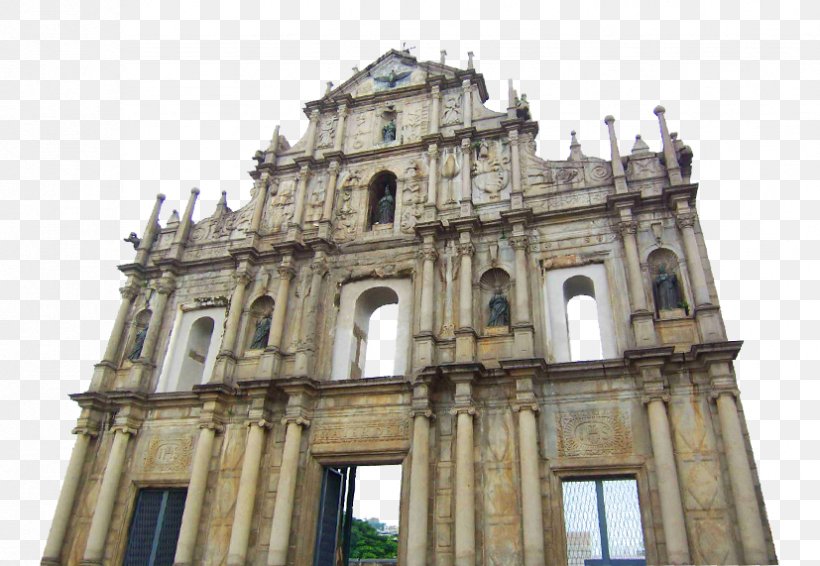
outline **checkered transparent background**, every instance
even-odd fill
[[[700,182],[699,210],[730,339],[746,340],[737,367],[745,411],[780,560],[815,559],[819,556],[820,416],[820,303],[818,246],[820,117],[820,4],[814,0],[712,0],[619,2],[563,0],[548,3],[465,0],[420,6],[410,2],[291,2],[245,3],[106,2],[0,1],[0,376],[0,499],[0,556],[2,564],[37,564],[72,446],[71,429],[78,412],[66,395],[85,390],[108,337],[119,300],[117,264],[131,260],[134,251],[121,239],[131,231],[141,232],[157,192],[168,195],[162,220],[182,205],[192,185],[203,189],[196,216],[210,215],[222,189],[235,209],[249,198],[253,151],[266,145],[277,122],[292,144],[307,127],[301,104],[321,96],[326,79],[338,83],[405,39],[419,58],[436,60],[445,48],[450,63],[464,67],[470,49],[488,84],[491,108],[504,108],[508,76],[529,96],[533,117],[540,121],[539,155],[551,158],[567,157],[570,129],[577,130],[585,153],[609,158],[603,116],[615,114],[623,152],[629,152],[636,132],[657,150],[660,136],[652,107],[664,103],[670,125],[695,152],[693,179]]]

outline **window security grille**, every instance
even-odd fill
[[[123,566],[172,566],[176,548],[187,491],[183,489],[141,489],[138,494],[136,506],[129,531],[127,547]]]

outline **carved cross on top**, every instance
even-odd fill
[[[402,51],[406,52],[406,53],[410,54],[411,50],[417,49],[416,48],[416,46],[407,46],[407,42],[406,41],[402,41]]]

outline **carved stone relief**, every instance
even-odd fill
[[[317,148],[325,148],[333,146],[334,134],[336,127],[336,117],[327,117],[320,121],[317,134],[317,140],[316,144]]]
[[[423,179],[420,175],[418,165],[412,161],[405,171],[405,184],[402,197],[402,209],[400,223],[400,230],[404,233],[412,234],[416,223],[422,218],[423,212],[423,205],[426,200],[426,195],[423,189]]]
[[[612,409],[582,410],[556,414],[558,436],[558,451],[560,456],[571,457],[586,457],[610,455],[628,454],[632,452],[632,434],[631,429],[627,423],[627,415],[623,414],[620,408]]]
[[[358,151],[366,149],[371,146],[371,114],[367,112],[362,112],[352,115],[352,126],[350,136],[350,144],[353,151]]]
[[[185,472],[189,468],[193,451],[193,437],[161,436],[155,436],[150,439],[145,455],[143,465],[144,472],[173,473]]]
[[[338,242],[343,242],[348,240],[354,236],[356,232],[356,224],[358,216],[354,195],[356,189],[361,181],[360,173],[357,171],[352,171],[342,184],[337,203],[333,224],[333,239]]]
[[[425,103],[421,102],[409,103],[404,107],[402,115],[401,140],[404,143],[411,143],[420,140],[422,136],[426,133],[427,115],[427,108]]]
[[[312,452],[333,451],[368,451],[381,445],[409,442],[410,425],[411,421],[404,415],[381,415],[377,417],[361,417],[347,416],[341,420],[319,423],[315,427],[312,433],[311,448]]]
[[[477,204],[488,202],[495,202],[509,198],[509,190],[510,174],[509,167],[510,159],[508,146],[500,140],[482,140],[475,146],[475,156],[472,173],[473,177],[473,202]]]
[[[454,124],[459,124],[463,121],[461,105],[461,94],[451,94],[445,96],[443,99],[440,121],[441,126],[446,126]]]

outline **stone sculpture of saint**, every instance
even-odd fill
[[[396,126],[395,121],[392,120],[384,126],[382,130],[383,142],[388,143],[396,140]]]
[[[680,308],[682,300],[677,278],[675,274],[667,271],[665,263],[659,266],[658,274],[654,281],[653,287],[656,304],[659,310],[668,310]]]
[[[134,342],[130,351],[127,357],[130,361],[136,361],[140,358],[145,340],[147,335],[148,328],[149,327],[145,326],[136,333],[135,337]]]
[[[271,315],[267,315],[258,321],[251,344],[249,349],[262,349],[266,348],[271,327]]]
[[[389,224],[394,221],[395,203],[394,198],[389,189],[385,188],[385,193],[379,200],[377,205],[375,224]]]
[[[510,312],[508,300],[502,293],[501,288],[496,288],[494,294],[489,303],[490,316],[487,325],[489,327],[509,326],[510,322]]]

